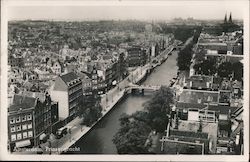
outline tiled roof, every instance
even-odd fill
[[[46,97],[45,93],[36,92],[26,91],[24,92],[23,93],[24,96],[29,96],[34,98],[38,98],[40,100],[38,101],[44,102],[46,98]]]
[[[194,75],[196,76],[192,76],[188,79],[186,80],[188,81],[192,81],[192,85],[191,86],[195,88],[209,88],[212,86],[210,84],[209,87],[207,87],[207,82],[212,83],[212,77],[210,76],[206,76],[202,75],[204,76]],[[190,84],[187,85],[190,86]]]
[[[190,77],[191,82],[192,81],[196,81],[197,80],[205,82],[212,81],[212,76],[208,76],[202,75],[203,76],[198,75],[194,75]]]
[[[24,88],[31,89],[33,85],[32,83],[27,81],[27,83],[26,81],[23,85]]]
[[[218,103],[218,100],[219,92],[213,91],[208,91],[196,90],[184,89],[180,96],[179,102],[194,103],[198,103],[200,102],[201,104],[210,102],[211,103]]]
[[[78,79],[78,76],[73,72],[69,72],[71,73],[68,73],[59,77],[62,79],[65,83],[67,83],[75,79]]]
[[[222,78],[220,77],[213,77],[213,84],[221,84],[222,80]]]
[[[228,114],[230,110],[232,112],[236,110],[238,108],[236,107],[225,106],[217,105],[219,106],[209,105],[209,110],[218,111],[219,111],[220,114]]]
[[[236,110],[238,108],[236,107],[227,106],[221,105],[209,105],[208,110],[212,110],[220,113],[221,114],[228,114],[230,110],[232,112]],[[208,107],[206,106],[208,105],[193,103],[177,102],[176,107],[179,108],[196,108],[200,109]]]
[[[43,83],[38,83],[40,89],[47,89],[49,86]]]
[[[170,136],[180,136],[187,137],[200,138],[207,139],[208,137],[208,133],[200,132],[186,131],[172,130],[170,132]]]
[[[18,111],[20,108],[25,109],[31,108],[35,106],[36,102],[36,98],[30,97],[23,95],[14,95],[13,101],[13,105],[11,105],[8,109],[9,112],[14,111]]]
[[[193,103],[189,103],[181,102],[177,102],[176,105],[177,108],[204,108],[208,105]]]
[[[107,54],[102,56],[104,61],[105,60],[113,59],[113,56],[110,54],[111,55]]]
[[[83,82],[89,82],[87,81],[91,80],[89,75],[86,74],[88,73],[79,72],[79,74],[78,74],[82,81]]]

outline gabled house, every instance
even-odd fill
[[[29,92],[25,92],[19,95],[14,95],[12,104],[8,108],[8,143],[10,147],[10,151],[12,151],[16,148],[30,147],[37,146],[44,141],[46,137],[52,132],[52,128],[54,124],[58,121],[58,115],[57,111],[58,107],[57,103],[51,101],[50,96],[46,94],[42,93]]]
[[[62,72],[63,66],[59,61],[58,59],[57,61],[53,62],[51,68],[52,72],[57,75],[60,75]]]

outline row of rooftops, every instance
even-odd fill
[[[198,45],[206,47],[206,46],[213,47],[219,47],[223,48],[223,47],[227,49],[229,47],[235,46],[239,46],[242,45],[243,41],[243,34],[239,32],[234,33],[236,34],[230,34],[219,36],[215,36],[207,35],[203,33],[201,35],[199,39]]]
[[[243,86],[242,82],[237,80],[233,81],[226,78],[222,78],[217,76],[197,75],[193,75],[188,78],[183,80],[184,82],[184,86],[180,94],[177,99],[178,101],[175,108],[182,109],[191,109],[189,108],[202,109],[206,108],[209,110],[218,112],[222,114],[227,114],[237,109],[235,105],[230,106],[232,99],[232,95],[238,95],[241,99],[243,91]],[[217,42],[213,40],[227,39],[229,36],[215,36],[207,35],[202,33],[198,41],[198,45],[207,45],[216,46],[220,45],[223,46],[227,46],[227,42]],[[242,33],[241,36],[235,38],[236,40],[242,37]]]
[[[75,74],[74,72],[71,72],[60,76],[61,79],[68,85],[76,83],[80,81],[81,81],[80,77]]]
[[[9,113],[14,112],[21,110],[32,109],[36,107],[37,101],[44,103],[48,94],[47,93],[35,92],[28,91],[24,91],[19,94],[15,94],[11,97],[13,97],[9,107],[8,106],[8,111]]]
[[[236,80],[232,81],[228,80],[229,79],[214,76],[202,75],[193,75],[186,79],[186,84],[185,86],[189,88],[195,87],[199,89],[214,89],[217,85],[219,90],[228,89],[225,87],[237,88],[242,89],[243,87],[242,82]]]
[[[179,109],[190,109],[188,108],[201,109],[199,110],[207,108],[207,110],[211,110],[219,113],[222,114],[228,115],[230,113],[234,112],[238,107],[227,106],[223,105],[209,105],[203,104],[193,103],[181,102],[177,102],[176,104],[176,108]]]
[[[21,109],[23,110],[28,109],[35,108],[37,101],[44,102],[45,102],[47,94],[46,92],[35,92],[27,91],[23,91],[18,94],[13,94],[13,95],[10,101],[8,111],[11,112],[17,111]],[[75,84],[81,82],[81,81],[80,77],[75,74],[74,72],[72,72],[59,76],[65,83],[66,85],[70,87],[70,86]]]
[[[230,93],[230,97],[234,93],[234,89],[238,89],[238,92],[243,91],[243,87],[242,82],[236,81],[232,81],[227,78],[222,78],[215,76],[194,75],[184,80],[184,87],[180,88],[180,95],[177,95],[177,101],[173,107],[173,109],[176,113],[175,120],[172,121],[172,125],[175,127],[170,128],[169,135],[167,134],[166,138],[166,142],[163,144],[166,150],[173,149],[169,151],[175,150],[180,150],[181,148],[180,144],[184,144],[185,143],[192,146],[196,144],[206,144],[209,140],[209,152],[215,153],[218,141],[218,131],[223,130],[227,131],[231,130],[230,120],[235,114],[237,115],[243,111],[242,107],[222,104],[220,104],[220,98],[223,98],[223,93]],[[204,44],[213,46],[214,45],[228,46],[225,42],[217,42],[213,40],[210,42],[209,37],[207,44],[203,42]],[[175,146],[177,148],[170,148]],[[187,89],[181,89],[185,87]],[[181,120],[179,122],[179,116]],[[164,138],[161,140],[164,141]],[[212,144],[210,147],[210,143]]]

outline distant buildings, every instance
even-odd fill
[[[224,32],[231,32],[236,30],[239,29],[239,26],[234,23],[233,21],[231,11],[230,13],[228,21],[227,18],[227,13],[225,16],[223,25],[222,23],[221,26]]]
[[[143,49],[139,46],[134,46],[128,49],[128,58],[127,56],[128,61],[128,65],[129,67],[142,66],[146,64],[148,57],[148,56],[145,49]]]
[[[10,65],[12,67],[19,67],[19,68],[24,66],[24,61],[22,57],[21,56],[11,55],[10,55],[8,59],[8,65]]]
[[[53,73],[57,75],[60,75],[61,74],[63,70],[63,67],[62,62],[61,64],[59,60],[56,61],[51,63],[51,66],[50,66]]]
[[[172,118],[167,128],[167,134],[161,139],[162,143],[162,151],[167,154],[241,154],[243,146],[243,123],[242,119],[243,107],[243,98],[242,77],[243,66],[241,62],[244,57],[242,48],[243,46],[242,42],[243,36],[242,31],[235,31],[237,27],[233,24],[231,13],[228,21],[225,17],[223,28],[227,31],[221,35],[212,35],[205,33],[201,33],[196,46],[190,69],[189,77],[184,77],[181,86],[176,94],[177,103],[172,108],[171,116]],[[229,70],[232,65],[229,75],[223,75],[218,69],[223,69],[224,71]],[[228,65],[227,69],[225,70],[222,65]],[[198,68],[193,68],[198,64]],[[236,73],[233,71],[237,68]],[[206,75],[203,73],[211,73]]]
[[[92,84],[92,80],[90,74],[86,74],[86,73],[81,72],[77,74],[81,78],[82,82],[83,96],[88,96],[92,95],[92,88],[93,88]]]

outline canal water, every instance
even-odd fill
[[[71,147],[80,147],[80,152],[69,152],[66,154],[117,154],[116,148],[112,141],[113,137],[120,128],[119,121],[120,115],[124,113],[131,114],[135,112],[143,109],[143,103],[150,99],[152,95],[150,94],[145,94],[144,96],[134,95],[128,95],[122,100],[97,124],[96,124],[94,128],[78,141]],[[177,53],[175,50],[162,65],[155,68],[154,70],[142,84],[151,85],[169,85],[171,79],[176,76],[177,72],[177,67],[176,63]]]

